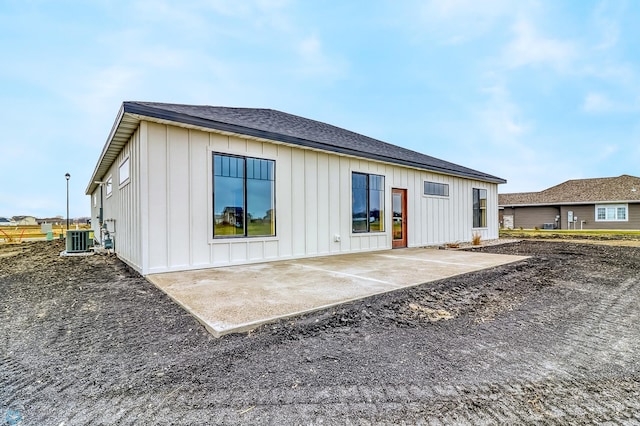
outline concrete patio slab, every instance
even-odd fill
[[[149,280],[199,320],[216,337],[230,333],[247,331],[265,323],[370,296],[470,272],[518,261],[527,257],[427,248],[404,249],[330,256],[266,263],[147,275]]]

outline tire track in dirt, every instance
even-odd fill
[[[590,249],[564,243],[524,244],[492,249],[535,256],[529,261],[375,298],[270,326],[247,335],[213,339],[192,319],[148,283],[114,259],[96,257],[78,261],[45,256],[39,261],[46,269],[3,275],[7,264],[0,265],[0,334],[8,344],[0,350],[0,423],[7,410],[19,410],[26,424],[210,424],[320,423],[385,424],[403,421],[416,424],[581,423],[640,424],[639,346],[637,266],[640,250]],[[444,308],[456,314],[453,319],[435,322],[413,316],[408,304],[415,301],[430,308]],[[7,258],[14,265],[30,263],[13,257]],[[593,359],[612,360],[618,361],[593,365]],[[75,271],[72,277],[65,264]]]
[[[397,386],[387,387],[372,398],[369,390],[360,386],[335,386],[297,390],[285,389],[258,390],[254,398],[234,390],[220,390],[209,393],[199,392],[187,398],[167,399],[172,395],[131,395],[109,399],[79,401],[78,407],[92,406],[91,412],[80,410],[68,421],[77,424],[93,423],[128,424],[145,412],[145,417],[157,418],[160,423],[188,423],[192,417],[195,422],[205,411],[211,424],[275,424],[303,419],[317,423],[332,423],[347,419],[351,422],[379,424],[391,418],[404,419],[413,423],[432,424],[437,421],[447,424],[526,424],[534,422],[565,424],[617,420],[626,424],[639,421],[640,404],[637,398],[640,388],[636,381],[605,383],[605,388],[595,389],[590,382],[576,381],[572,382],[516,382],[512,384],[493,383],[469,386]],[[625,403],[613,404],[611,400],[621,400]]]
[[[640,342],[638,338],[638,329],[634,325],[640,324],[640,316],[637,311],[640,304],[640,286],[638,278],[628,278],[619,284],[593,290],[596,296],[591,304],[583,310],[583,316],[581,322],[574,322],[562,336],[558,336],[557,340],[563,343],[565,348],[562,354],[557,357],[572,374],[585,375],[585,368],[571,368],[576,366],[605,369],[615,369],[621,364],[620,370],[626,364],[640,364]]]

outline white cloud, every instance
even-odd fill
[[[420,1],[410,6],[411,19],[418,17],[419,30],[434,34],[442,42],[446,44],[455,44],[462,43],[486,33],[492,29],[497,23],[502,18],[516,15],[529,8],[532,2],[527,1],[520,1],[515,3],[509,0],[487,0],[483,1],[471,0],[431,0],[424,3]],[[419,13],[415,14],[416,9]]]
[[[637,78],[635,70],[630,65],[621,63],[616,63],[612,64],[595,61],[585,66],[583,70],[582,70],[584,74],[609,82],[616,82],[616,83],[632,89],[633,85]]]
[[[295,70],[300,74],[304,76],[319,76],[327,78],[338,78],[344,75],[346,70],[346,66],[345,61],[336,57],[331,57],[326,53],[321,41],[316,35],[311,35],[298,42],[296,46],[296,51],[298,55],[299,63]]]
[[[509,67],[514,68],[525,66],[547,65],[559,70],[566,70],[577,57],[577,48],[574,42],[568,41],[562,41],[544,37],[538,34],[532,23],[520,18],[513,27],[515,35],[514,40],[507,45],[504,51],[503,56],[505,62]]]
[[[598,93],[588,93],[585,98],[582,107],[583,110],[590,113],[598,113],[607,112],[613,109],[614,105],[613,103],[606,95]]]
[[[127,94],[131,93],[131,89],[137,86],[139,79],[139,72],[128,66],[115,65],[100,70],[88,76],[86,80],[78,82],[76,86],[69,86],[74,89],[68,94],[68,98],[72,99],[81,110],[86,111],[94,111],[94,115],[101,115],[105,112],[113,113],[113,104],[118,104],[124,99],[128,98]]]
[[[591,92],[586,95],[582,104],[582,110],[588,113],[608,113],[613,112],[623,114],[635,113],[640,110],[640,95],[632,96],[634,95],[629,93],[625,92],[617,92],[617,96],[612,98],[611,96],[603,93]]]
[[[602,50],[609,49],[613,47],[618,43],[619,35],[620,31],[618,25],[614,22],[609,20],[605,21],[603,20],[599,25],[601,29],[602,33],[602,41],[594,48]]]
[[[504,86],[496,85],[482,89],[482,92],[489,94],[488,102],[479,110],[478,114],[481,124],[484,128],[491,143],[502,145],[509,145],[516,147],[524,153],[529,150],[526,146],[517,144],[519,139],[532,127],[522,119],[519,107],[510,99],[510,94]]]
[[[241,1],[213,0],[209,0],[204,3],[212,9],[219,13],[230,16],[240,16],[245,17],[256,12],[272,12],[280,10],[290,3],[288,0],[257,0],[251,1],[247,0]]]
[[[608,1],[602,1],[596,8],[594,12],[594,19],[596,27],[600,31],[601,41],[594,47],[599,50],[607,50],[617,45],[620,37],[620,29],[617,20],[609,16],[612,14],[620,15],[621,11],[619,10],[611,10],[620,6],[620,2],[616,2],[615,5]]]

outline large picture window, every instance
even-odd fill
[[[487,202],[487,189],[481,189],[473,188],[473,227],[478,228],[487,227],[487,216],[486,212]]]
[[[213,153],[213,200],[214,222],[214,238],[265,236],[275,236],[275,161],[255,158],[232,156]]]
[[[616,205],[596,205],[596,221],[601,221],[608,222],[615,221],[627,221],[628,215],[628,205],[624,204],[620,204]]]
[[[365,232],[380,232],[384,231],[384,204],[385,200],[384,189],[384,176],[366,174],[362,173],[352,173],[352,230],[354,233]]]

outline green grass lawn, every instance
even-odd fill
[[[532,230],[528,229],[522,230],[517,229],[511,230],[504,229],[499,231],[500,238],[556,238],[579,239],[617,239],[640,240],[640,230]]]

